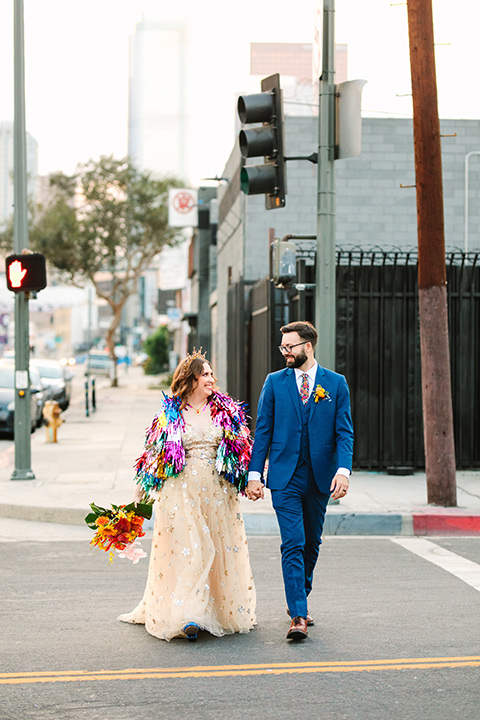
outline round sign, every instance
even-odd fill
[[[196,203],[195,199],[193,195],[187,192],[182,190],[175,194],[172,199],[173,208],[174,208],[176,212],[183,214],[187,214],[194,208]]]

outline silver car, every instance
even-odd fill
[[[50,399],[57,402],[62,410],[66,410],[69,406],[72,392],[72,384],[73,374],[71,370],[60,363],[59,361],[47,359],[39,359],[35,358],[30,360],[30,367],[35,367],[39,370],[43,384],[49,388],[50,392]]]
[[[104,375],[107,377],[112,378],[114,373],[114,363],[110,356],[104,353],[93,353],[91,352],[87,354],[85,361],[85,371],[95,375]]]

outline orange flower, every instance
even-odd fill
[[[329,401],[331,401],[330,395],[329,394],[321,385],[317,385],[317,386],[315,390],[314,400],[316,404],[319,400],[323,400],[325,399]]]
[[[109,519],[107,516],[101,516],[96,519],[95,524],[98,526],[103,526],[108,524],[110,520]]]

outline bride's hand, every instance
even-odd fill
[[[141,501],[145,494],[143,487],[139,484],[137,484],[135,489],[134,496],[133,494],[132,502],[136,505]]]

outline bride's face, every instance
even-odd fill
[[[197,378],[197,382],[195,387],[195,391],[205,395],[206,398],[212,394],[215,381],[214,375],[212,370],[208,362],[204,362],[202,374]]]

